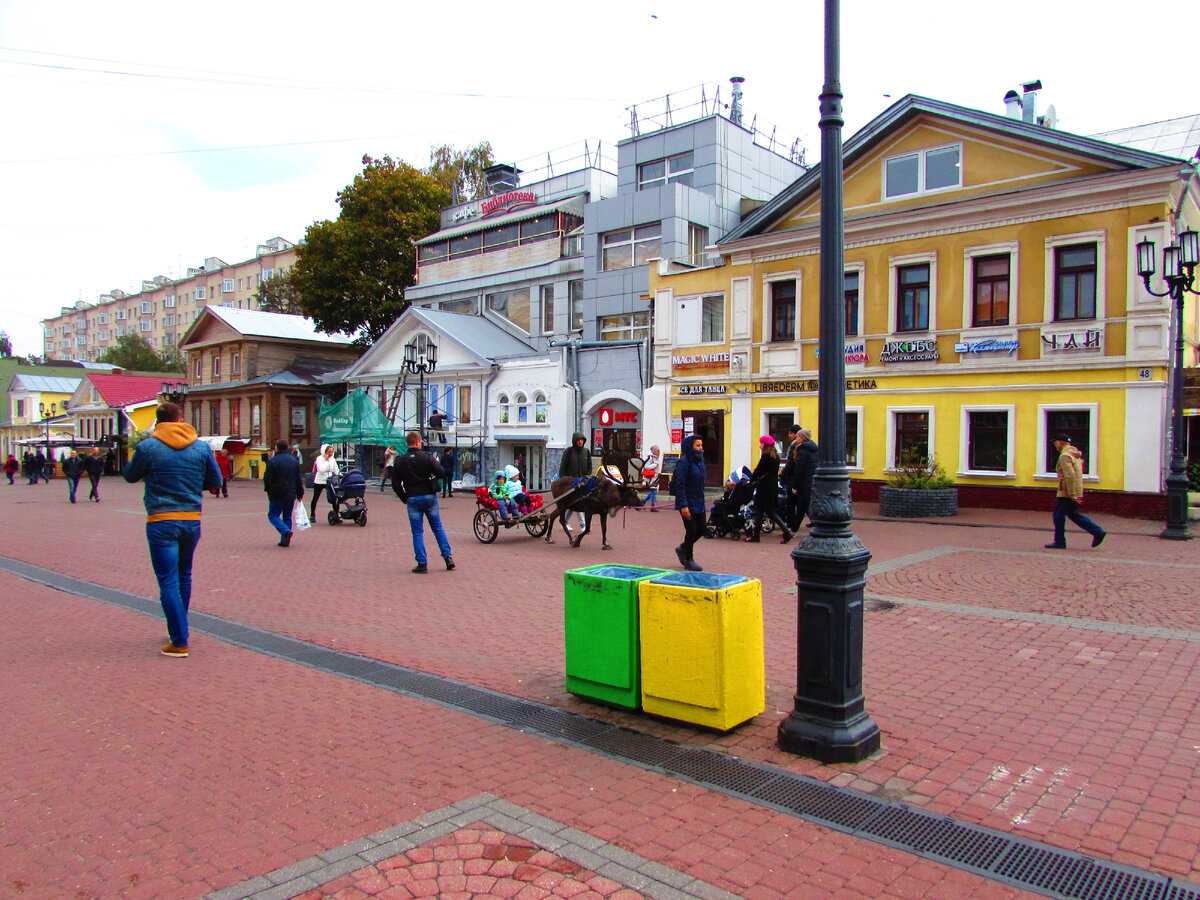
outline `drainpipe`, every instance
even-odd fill
[[[565,341],[549,341],[549,347],[567,347],[570,355],[569,376],[574,387],[575,403],[575,416],[577,423],[577,430],[586,434],[582,412],[582,392],[579,384],[578,361],[578,349],[591,349],[621,347],[632,347],[645,348],[645,354],[639,369],[639,376],[643,389],[647,383],[647,369],[649,362],[649,338],[630,340],[608,341],[585,341],[573,338]]]

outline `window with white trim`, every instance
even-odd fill
[[[1106,233],[1102,230],[1054,236],[1045,238],[1045,297],[1044,314],[1046,322],[1067,322],[1085,320],[1103,319],[1106,315]]]
[[[583,302],[583,280],[573,280],[568,282],[568,302],[569,330],[578,331],[582,330],[584,317]]]
[[[164,317],[164,326],[171,326],[175,325],[175,316],[172,314],[166,314]]]
[[[206,286],[202,285],[197,287],[194,293],[195,299],[200,300],[206,299]]]
[[[936,252],[902,257],[896,257],[889,260],[889,319],[893,332],[936,331],[937,263]]]
[[[229,293],[234,291],[234,279],[230,278],[225,278],[222,282],[222,293]]]
[[[98,324],[103,325],[107,324],[107,313],[98,313],[97,320]]]
[[[715,294],[714,295],[677,298],[675,305],[675,346],[688,346],[707,343],[723,343],[725,339],[725,294]]]
[[[540,314],[541,330],[542,334],[554,334],[554,293],[555,287],[552,283],[539,286]]]
[[[231,364],[230,371],[231,377],[236,377],[240,376],[240,352],[235,352],[231,354]]]
[[[499,424],[510,424],[510,397],[505,393],[501,393],[498,397],[498,420]]]
[[[211,357],[211,377],[214,382],[219,381],[221,374],[221,358],[219,353]]]
[[[522,392],[518,392],[513,398],[516,409],[516,420],[518,424],[525,424],[529,422],[529,416],[530,412],[527,395]]]
[[[890,407],[888,411],[887,432],[887,469],[896,469],[902,462],[911,461],[917,463],[930,460],[935,454],[934,439],[934,409],[930,407]]]
[[[118,320],[123,320],[127,317],[126,310],[120,309],[116,310],[115,317]]]
[[[152,327],[152,320],[144,320],[140,322],[140,332],[147,332],[151,331]]]
[[[163,304],[165,308],[171,308],[176,306],[176,296],[172,295],[164,298]]]
[[[1057,435],[1064,433],[1071,437],[1071,443],[1081,451],[1084,477],[1092,481],[1097,478],[1097,460],[1092,456],[1098,446],[1097,422],[1098,404],[1056,404],[1039,406],[1038,441],[1039,461],[1043,467],[1039,475],[1056,477],[1058,454],[1053,442]]]
[[[769,282],[770,302],[770,329],[769,340],[773,342],[788,342],[797,340],[796,330],[798,314],[797,297],[797,279],[786,279]]]
[[[661,256],[662,222],[655,222],[607,233],[601,236],[602,263],[601,268],[606,271],[641,265]]]
[[[845,450],[845,465],[849,470],[862,472],[863,432],[862,423],[863,407],[846,407],[845,412],[846,435]]]
[[[650,330],[650,313],[646,312],[626,313],[602,317],[598,321],[599,339],[603,341],[632,340],[642,339],[649,336]]]
[[[548,406],[547,396],[542,392],[539,391],[534,394],[533,400],[534,406],[534,421],[538,424],[544,424],[547,422]]]
[[[202,373],[202,361],[200,357],[197,357],[194,361],[193,370],[194,376],[194,380],[197,384],[201,383]]]
[[[891,157],[884,160],[884,199],[890,199],[906,196],[912,196],[956,188],[962,186],[962,144],[952,144]]]
[[[690,151],[684,153],[641,164],[638,168],[638,190],[642,190],[662,186],[666,184],[680,183],[691,187],[694,173],[694,154]]]
[[[148,314],[152,312],[152,305],[150,301],[142,301],[140,304],[140,312],[143,314]]]
[[[1015,407],[1010,405],[992,406],[965,406],[961,409],[959,470],[961,475],[979,475],[1012,477],[1014,473]]]

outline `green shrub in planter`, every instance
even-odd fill
[[[889,484],[880,487],[880,514],[887,517],[924,518],[957,515],[957,489],[953,480],[945,472],[944,468],[934,459],[907,452],[902,458],[899,467],[889,477]]]
[[[911,450],[904,453],[896,470],[888,476],[889,486],[896,488],[918,490],[931,490],[953,488],[955,484],[954,480],[948,476],[940,463],[933,457],[926,457]]]

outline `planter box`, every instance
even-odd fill
[[[885,485],[880,487],[879,502],[880,515],[887,517],[914,518],[923,518],[953,516],[958,513],[958,492],[956,487],[925,490],[898,488]]]

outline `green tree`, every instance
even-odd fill
[[[290,274],[299,295],[301,309],[323,332],[356,334],[363,344],[373,343],[406,309],[404,290],[415,282],[416,252],[414,241],[437,229],[440,211],[449,201],[449,192],[436,179],[416,168],[386,156],[379,160],[364,156],[364,171],[337,196],[341,210],[337,220],[314,223],[307,229],[304,243],[297,248],[297,261]]]
[[[464,150],[458,150],[449,144],[431,148],[430,162],[427,172],[451,191],[453,202],[462,202],[484,196],[487,192],[485,169],[494,163],[493,149],[489,141],[483,141]]]
[[[274,297],[267,295],[269,304],[310,317],[322,332],[356,334],[360,344],[370,345],[408,308],[404,290],[415,282],[417,254],[414,242],[438,229],[441,210],[451,202],[453,189],[474,193],[483,190],[483,168],[492,162],[491,144],[484,142],[461,152],[447,145],[432,150],[430,166],[423,170],[386,156],[379,159],[363,156],[364,171],[337,195],[341,213],[335,221],[316,222],[307,229],[304,242],[297,247],[297,262]]]
[[[11,341],[6,331],[0,331],[0,358],[8,358],[12,356],[12,346]]]
[[[98,361],[137,371],[155,372],[182,371],[182,366],[173,369],[155,352],[149,343],[138,335],[128,333],[116,338],[116,344],[99,357]]]
[[[160,359],[165,367],[162,371],[173,372],[184,372],[186,369],[184,358],[177,344],[172,344],[164,347],[158,355]]]
[[[263,311],[287,314],[303,314],[298,292],[292,277],[292,271],[288,271],[262,281],[257,288],[256,297],[258,308]]]

